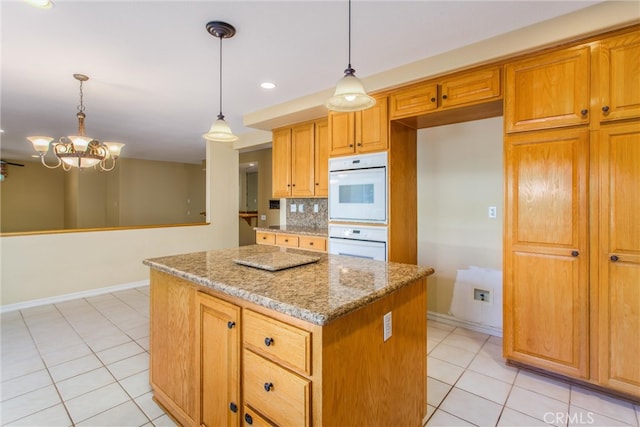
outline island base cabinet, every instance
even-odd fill
[[[196,425],[196,411],[197,399],[195,383],[198,372],[194,355],[196,354],[196,324],[195,301],[196,293],[195,286],[184,280],[152,269],[150,275],[150,382],[154,395],[154,399],[180,424],[184,426]]]
[[[421,426],[426,412],[426,279],[419,279],[322,325],[313,324],[152,269],[151,278],[151,381],[155,398],[175,421],[184,426],[247,426],[251,425],[310,426]],[[385,315],[391,316],[391,333],[387,338],[383,332]]]

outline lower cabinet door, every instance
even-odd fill
[[[240,307],[199,292],[197,300],[199,308],[198,312],[197,333],[199,344],[198,352],[200,371],[199,380],[200,392],[199,407],[199,425],[205,427],[239,426],[242,408],[240,400],[240,361],[239,357],[240,345]],[[179,369],[179,367],[170,367],[170,369]]]
[[[310,426],[310,381],[258,355],[246,349],[243,354],[244,358],[243,392],[245,404],[249,405],[278,425],[285,426]]]

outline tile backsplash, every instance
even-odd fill
[[[313,227],[320,228],[328,228],[328,203],[326,198],[302,198],[300,199],[286,199],[286,224],[289,226]],[[295,212],[292,212],[292,206],[295,206]],[[317,212],[313,211],[317,205]]]

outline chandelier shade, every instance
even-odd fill
[[[80,102],[76,116],[78,120],[78,135],[62,137],[56,142],[51,143],[55,139],[47,136],[31,136],[26,138],[32,143],[34,149],[38,154],[44,167],[53,169],[61,166],[66,172],[73,167],[82,169],[92,167],[102,171],[110,171],[114,169],[121,150],[125,144],[114,142],[108,142],[102,143],[90,137],[84,135],[84,120],[86,116],[84,112],[85,108],[83,102],[83,82],[89,80],[87,76],[80,74],[74,74],[73,77],[80,82]],[[50,147],[57,160],[55,165],[46,164],[45,157]]]
[[[224,119],[222,111],[222,52],[222,40],[225,38],[230,38],[234,36],[236,32],[235,27],[225,22],[219,21],[211,21],[206,24],[206,28],[209,33],[220,40],[219,95],[219,103],[220,111],[216,119],[211,126],[208,132],[203,135],[204,139],[208,141],[219,142],[232,142],[238,139]]]
[[[359,111],[372,107],[376,104],[376,100],[367,94],[363,84],[355,75],[355,71],[351,65],[351,0],[349,0],[348,5],[349,12],[348,15],[349,26],[348,35],[348,65],[344,72],[344,77],[338,82],[333,96],[326,101],[325,105],[329,110],[342,112]]]

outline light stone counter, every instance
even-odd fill
[[[263,245],[252,245],[235,248],[148,259],[142,262],[149,267],[215,290],[318,325],[324,325],[332,320],[364,306],[408,284],[433,274],[434,270],[428,267],[379,261]],[[274,272],[237,264],[232,260],[271,252],[284,252],[316,256],[320,258],[318,262]]]

